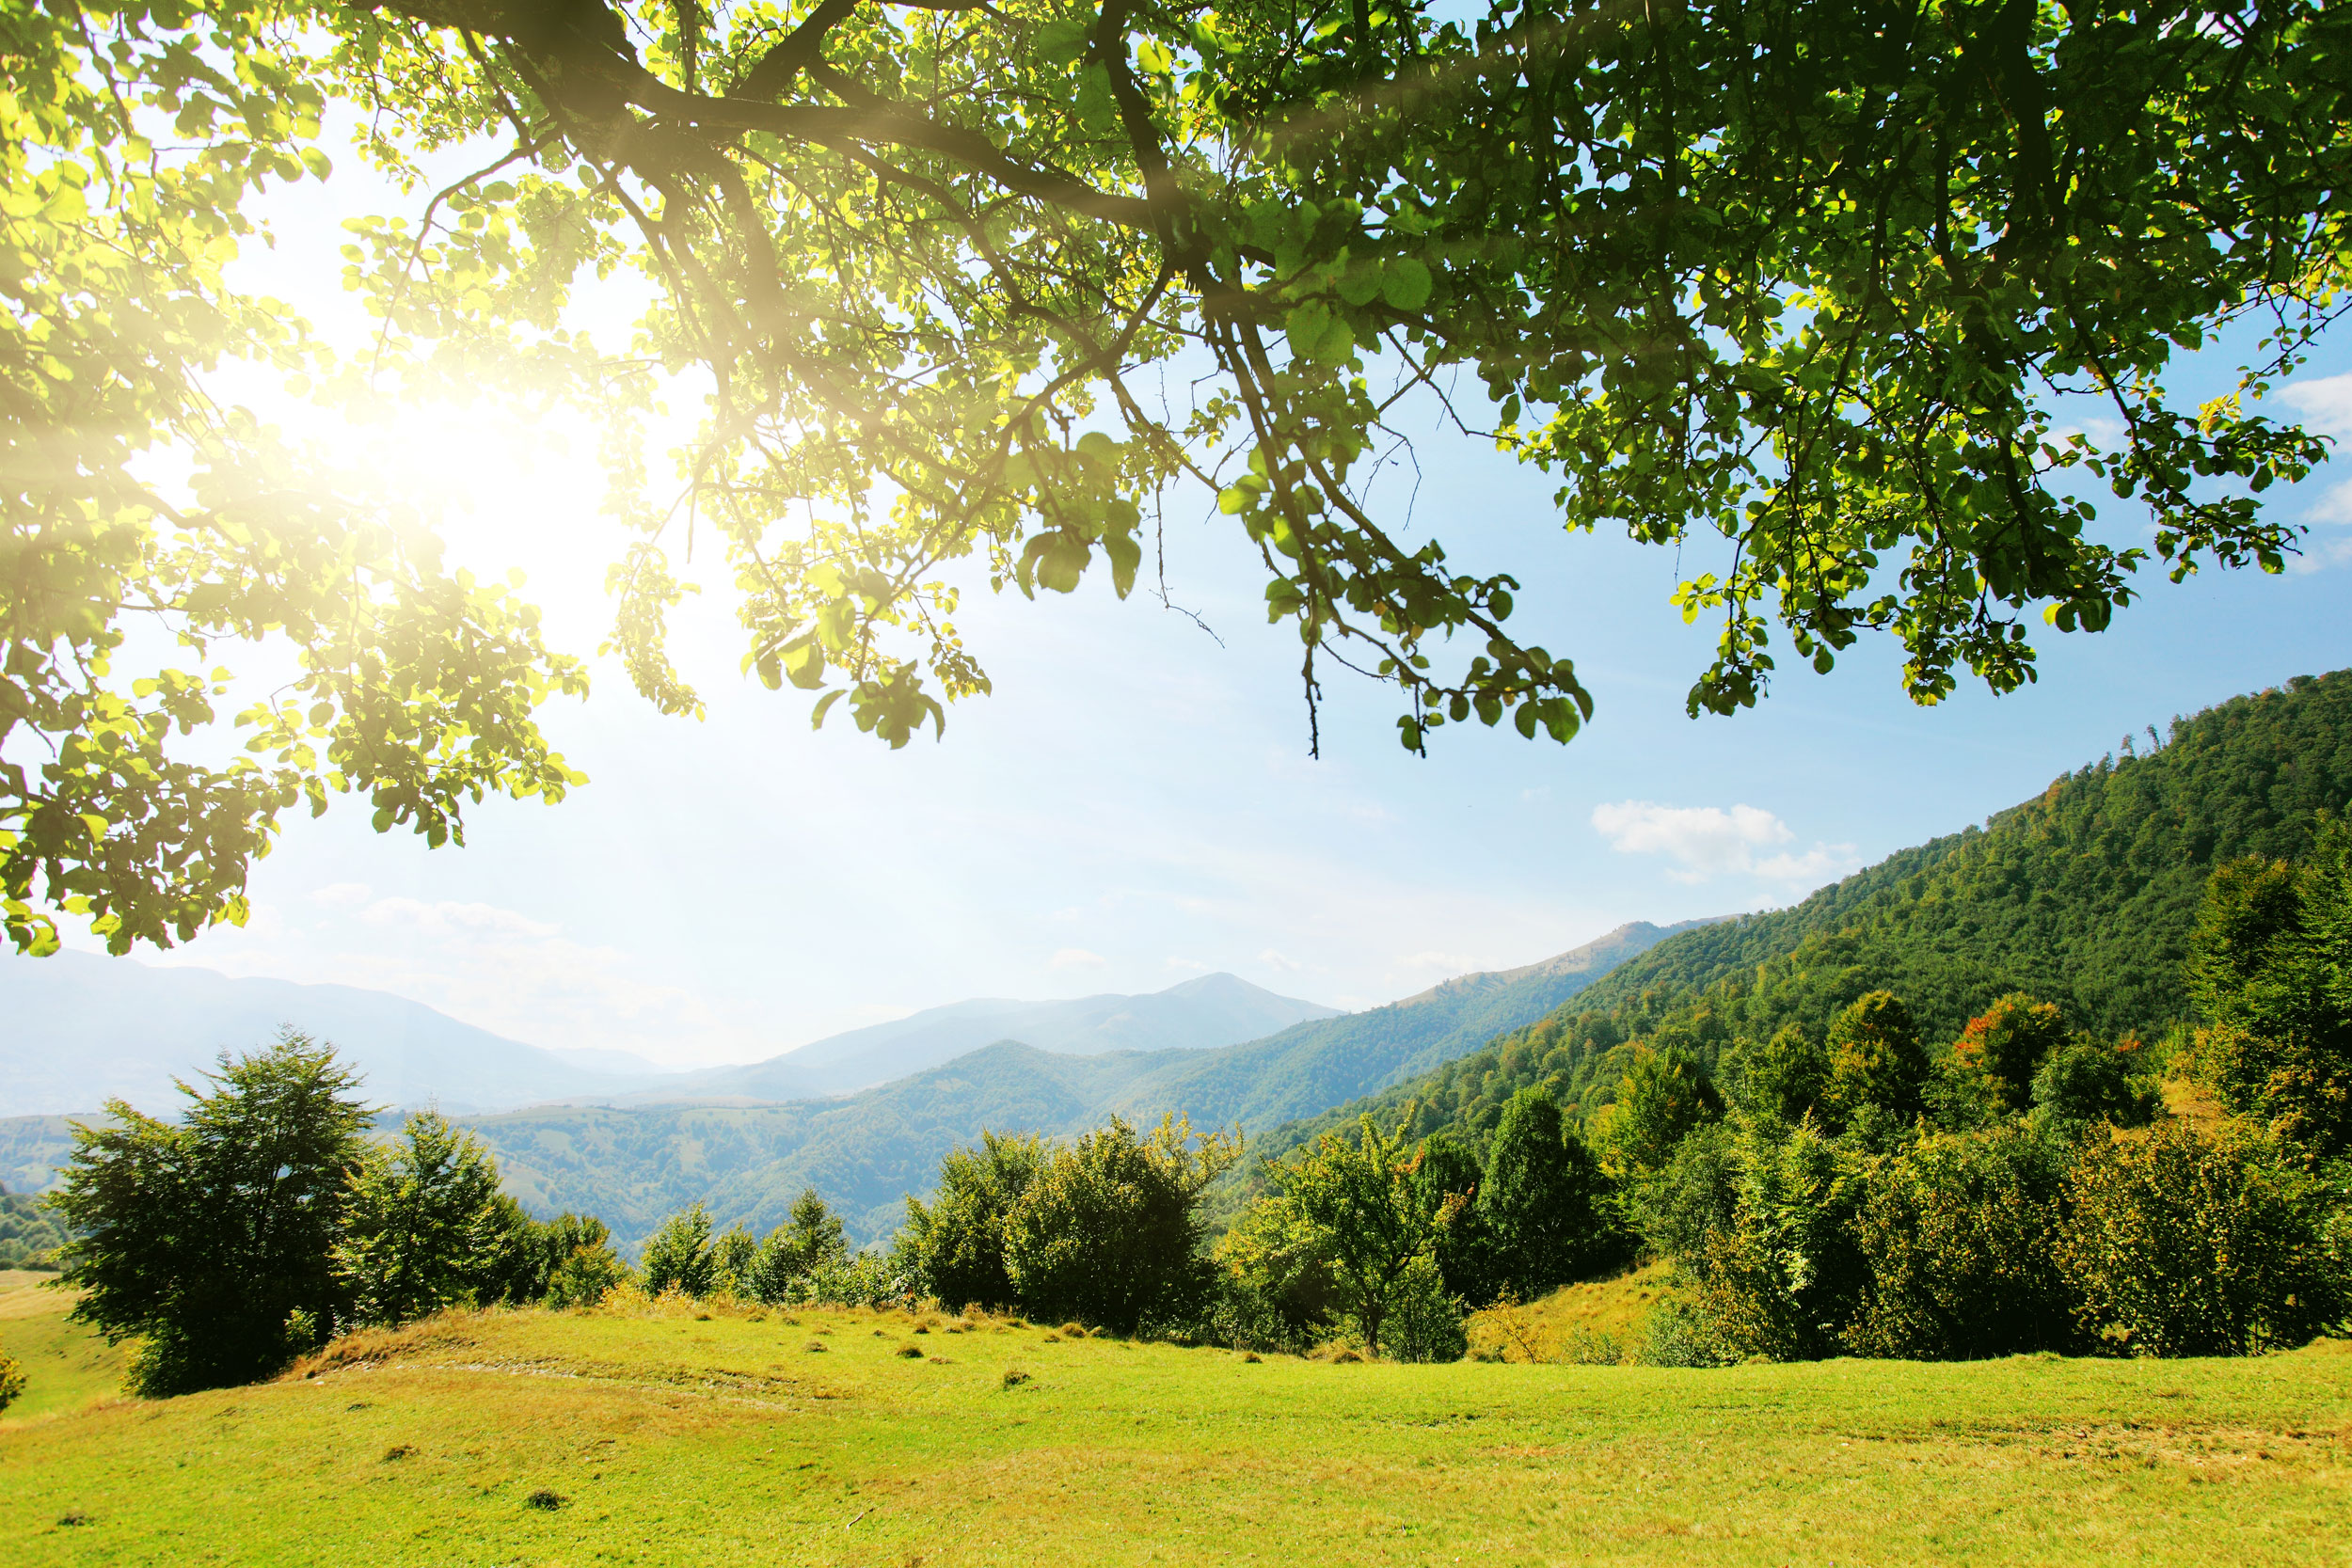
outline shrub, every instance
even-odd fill
[[[674,1291],[698,1299],[710,1294],[718,1281],[717,1259],[710,1245],[712,1222],[703,1204],[698,1201],[686,1212],[671,1216],[647,1240],[640,1257],[640,1271],[644,1291],[652,1297]]]
[[[850,1259],[842,1223],[812,1187],[803,1189],[791,1207],[787,1223],[775,1228],[762,1243],[741,1274],[743,1293],[769,1304],[808,1299],[815,1277],[840,1270]]]
[[[628,1271],[604,1238],[602,1223],[592,1221],[597,1239],[593,1243],[580,1241],[550,1273],[544,1297],[547,1306],[559,1309],[594,1307],[628,1278]]]
[[[1635,1365],[1682,1369],[1713,1368],[1734,1364],[1741,1358],[1704,1310],[1686,1300],[1668,1296],[1643,1319],[1637,1338],[1631,1348],[1631,1358]]]
[[[1238,1137],[1203,1136],[1196,1142],[1187,1121],[1166,1119],[1147,1137],[1115,1117],[1109,1124],[1052,1153],[1004,1221],[1004,1260],[1020,1309],[1033,1317],[1075,1317],[1132,1335],[1147,1313],[1166,1318],[1191,1317],[1207,1296],[1212,1272],[1201,1251],[1205,1232],[1198,1212],[1203,1189],[1239,1156]]]
[[[23,1392],[26,1385],[26,1375],[21,1364],[4,1350],[0,1350],[0,1412],[4,1412]]]
[[[901,1268],[919,1292],[942,1301],[997,1308],[1015,1305],[1016,1294],[1004,1252],[1006,1221],[1044,1164],[1044,1148],[1037,1137],[1006,1137],[983,1131],[981,1148],[953,1150],[943,1162],[937,1192],[930,1203],[909,1198],[909,1219],[894,1248]]]
[[[1462,1304],[1447,1291],[1443,1276],[1434,1259],[1425,1253],[1414,1259],[1402,1275],[1390,1297],[1381,1349],[1391,1358],[1406,1362],[1448,1362],[1461,1359],[1467,1349]]]
[[[2346,1307],[2346,1279],[2335,1198],[2326,1182],[2285,1158],[2273,1138],[2242,1126],[2227,1126],[2209,1135],[2185,1121],[2171,1121],[2141,1132],[2117,1132],[2086,1148],[2070,1184],[2073,1212],[2059,1244],[2060,1261],[2081,1292],[2083,1327],[2113,1348],[2166,1356],[2252,1354],[2303,1343],[2340,1319]]]
[[[1868,1288],[1868,1266],[1856,1243],[1853,1221],[1866,1193],[1867,1163],[1843,1149],[1808,1119],[1780,1139],[1768,1128],[1749,1129],[1737,1141],[1732,1223],[1711,1234],[1694,1258],[1696,1306],[1723,1345],[1740,1355],[1760,1354],[1775,1359],[1806,1359],[1835,1354]]]
[[[1863,1354],[1928,1359],[1981,1357],[2071,1347],[2076,1338],[2074,1299],[2055,1257],[2070,1150],[2013,1123],[1979,1133],[1933,1135],[1871,1173],[1856,1222],[1860,1247],[1871,1274],[1867,1306],[1842,1338]]]

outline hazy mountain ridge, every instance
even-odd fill
[[[1613,965],[1679,930],[1635,922],[1565,955],[1507,972],[1462,976],[1385,1007],[1298,1023],[1267,1037],[1216,1049],[1067,1054],[1004,1040],[907,1078],[839,1100],[776,1105],[627,1105],[545,1107],[467,1123],[497,1151],[511,1191],[534,1210],[593,1209],[631,1246],[663,1217],[700,1197],[720,1219],[765,1230],[806,1184],[847,1212],[859,1241],[885,1237],[904,1218],[903,1196],[928,1190],[946,1151],[976,1142],[981,1130],[1073,1134],[1117,1114],[1141,1123],[1182,1113],[1201,1128],[1237,1124],[1251,1132],[1371,1091],[1541,1015]]]

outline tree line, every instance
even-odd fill
[[[2352,1305],[2352,827],[2324,818],[2302,863],[2247,856],[2216,870],[2203,895],[2186,982],[2198,1021],[2152,1044],[2072,1029],[2058,1007],[2022,992],[2001,997],[1938,1048],[1895,992],[1865,992],[1815,1030],[1799,1022],[1729,1041],[1711,1066],[1673,1036],[1624,1042],[1611,1098],[1583,1115],[1537,1085],[1514,1092],[1483,1147],[1455,1127],[1417,1132],[1417,1105],[1262,1163],[1260,1196],[1214,1239],[1204,1195],[1243,1155],[1240,1134],[1112,1122],[1065,1144],[995,1133],[950,1155],[888,1249],[852,1253],[837,1215],[811,1190],[768,1237],[716,1226],[700,1203],[662,1224],[630,1269],[594,1216],[533,1220],[499,1189],[496,1164],[478,1142],[430,1111],[373,1140],[356,1073],[301,1034],[220,1067],[171,1124],[113,1102],[113,1125],[81,1128],[51,1207],[71,1234],[58,1255],[81,1321],[135,1345],[129,1386],[153,1396],[264,1377],[339,1334],[465,1306],[593,1306],[616,1289],[764,1302],[976,1306],[1188,1341],[1296,1352],[1337,1338],[1397,1360],[1444,1360],[1465,1354],[1465,1314],[1657,1257],[1675,1260],[1680,1284],[1652,1324],[1652,1357],[1690,1364],[1849,1354],[1945,1359],[2030,1352],[2233,1355],[2296,1344],[2343,1323]]]

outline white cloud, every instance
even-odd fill
[[[1105,966],[1106,960],[1100,955],[1080,948],[1065,947],[1057,951],[1048,961],[1049,967],[1056,970],[1077,968],[1100,968]]]
[[[1261,953],[1260,961],[1279,971],[1295,973],[1303,967],[1301,963],[1276,950],[1269,948]]]
[[[372,891],[368,884],[360,882],[336,882],[317,889],[309,895],[311,901],[331,909],[352,909],[365,904],[372,898]]]
[[[1676,880],[1695,884],[1722,875],[1748,875],[1774,883],[1820,883],[1858,864],[1854,845],[1820,843],[1801,853],[1759,854],[1761,850],[1792,841],[1795,834],[1772,813],[1742,803],[1729,807],[1676,807],[1630,800],[1596,806],[1591,824],[1621,853],[1664,854],[1678,863],[1667,874]]]
[[[533,920],[516,911],[476,902],[439,901],[429,903],[412,898],[396,896],[377,900],[366,908],[361,916],[373,925],[406,928],[426,936],[444,937],[468,933],[544,937],[554,936],[560,927]]]
[[[2311,573],[2333,565],[2352,563],[2352,534],[2307,537],[2299,555],[2290,561],[2290,569],[2299,573]],[[2303,521],[2315,527],[2339,528],[2352,527],[2352,480],[2332,484],[2303,515]],[[2338,379],[2352,380],[2352,376]]]
[[[2343,438],[2352,438],[2352,373],[2293,382],[2278,388],[2275,395],[2294,407],[2299,420],[2308,430]]]

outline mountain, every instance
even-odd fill
[[[398,1107],[436,1102],[448,1112],[491,1111],[564,1097],[624,1092],[648,1080],[602,1070],[456,1021],[419,1003],[366,989],[226,976],[212,971],[67,951],[43,958],[0,958],[0,1116],[91,1113],[117,1096],[152,1114],[167,1114],[177,1101],[173,1078],[195,1079],[224,1050],[238,1053],[268,1043],[286,1023],[334,1044],[366,1074],[365,1092],[375,1101]]]
[[[1365,1093],[1542,1015],[1594,979],[1672,934],[1669,929],[1636,922],[1565,955],[1513,971],[1460,976],[1404,1001],[1355,1014],[1301,1022],[1263,1038],[1218,1048],[1069,1053],[1009,1039],[849,1098],[771,1106],[615,1104],[542,1107],[467,1123],[497,1152],[509,1190],[536,1212],[586,1210],[603,1216],[625,1246],[633,1246],[663,1218],[700,1198],[723,1224],[741,1222],[761,1232],[778,1223],[802,1186],[812,1185],[845,1212],[860,1242],[887,1236],[904,1216],[903,1196],[930,1188],[942,1155],[989,1131],[1073,1134],[1117,1114],[1141,1123],[1182,1113],[1201,1127],[1239,1125],[1250,1132]]]
[[[787,1101],[855,1091],[924,1070],[1001,1039],[1017,1039],[1041,1050],[1078,1056],[1110,1052],[1212,1048],[1262,1037],[1301,1022],[1340,1016],[1337,1009],[1271,992],[1222,972],[1144,995],[1105,994],[1067,1001],[971,1000],[919,1011],[909,1017],[829,1037],[759,1063],[686,1073],[637,1097],[641,1100],[720,1099]]]
[[[2352,809],[2352,672],[2340,672],[2235,699],[2174,723],[2165,743],[2144,755],[2109,756],[2056,780],[2040,795],[1965,831],[1894,855],[1791,908],[1682,933],[1626,963],[1543,1020],[1501,1035],[1484,1050],[1270,1133],[1262,1147],[1278,1152],[1367,1111],[1393,1117],[1408,1101],[1422,1101],[1425,1130],[1449,1125],[1482,1139],[1517,1088],[1541,1083],[1588,1113],[1609,1099],[1630,1040],[1676,1044],[1712,1067],[1736,1039],[1764,1040],[1790,1022],[1816,1032],[1858,994],[1886,988],[1905,1000],[1931,1042],[1947,1043],[1995,997],[2021,989],[2058,1005],[2073,1025],[2105,1037],[2159,1034],[2187,1015],[2183,971],[2206,878],[2217,864],[2246,854],[2295,860],[2307,852],[2319,816]]]

